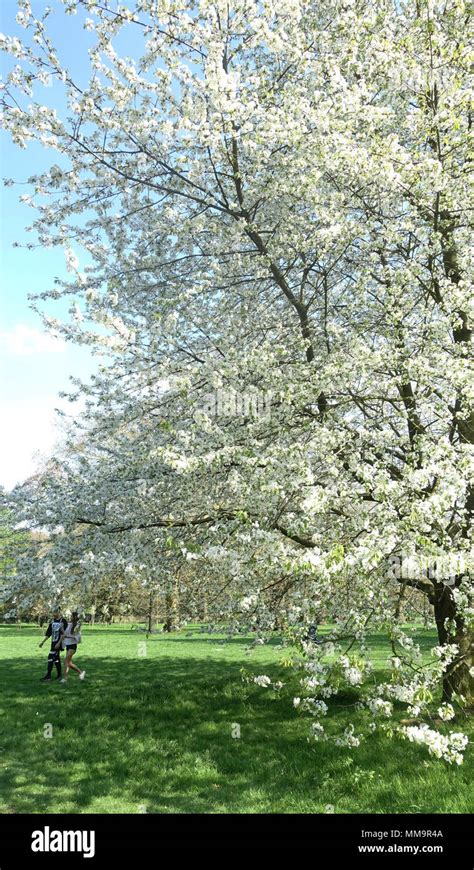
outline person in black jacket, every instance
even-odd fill
[[[48,655],[47,672],[45,676],[41,678],[41,682],[50,682],[53,666],[56,666],[57,680],[61,679],[62,672],[61,669],[61,662],[60,658],[61,648],[57,649],[58,641],[60,640],[61,634],[67,628],[67,622],[65,618],[61,617],[60,608],[55,608],[53,612],[53,617],[49,623],[43,640],[39,645],[40,649],[47,639],[51,637],[51,644],[50,651]]]
[[[320,613],[315,616],[315,622],[309,625],[307,632],[304,638],[305,642],[312,642],[318,645],[322,643],[323,639],[318,635],[318,626],[323,620],[323,615]]]

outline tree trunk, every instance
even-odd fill
[[[473,643],[473,634],[457,611],[456,603],[453,597],[451,588],[444,584],[440,584],[436,590],[434,603],[435,617],[440,645],[452,643],[457,645],[459,649],[458,653],[445,672],[443,679],[443,701],[450,701],[455,693],[465,698],[465,707],[472,712],[474,705],[474,678],[470,672],[474,666]]]
[[[208,607],[207,596],[205,591],[203,591],[202,594],[202,608],[200,618],[202,621],[207,622],[208,620]]]
[[[152,633],[153,629],[154,621],[154,612],[155,594],[151,591],[149,596],[148,619],[148,625],[147,634]]]
[[[403,605],[407,587],[406,583],[403,583],[398,594],[397,599],[394,616],[396,622],[399,622],[403,616]]]
[[[172,587],[165,593],[165,622],[163,628],[163,632],[171,632],[176,630],[177,626],[177,618],[179,603],[177,587],[175,582]]]
[[[284,617],[278,614],[279,615],[276,615],[273,621],[273,625],[272,630],[275,631],[284,631],[286,627],[286,623]]]

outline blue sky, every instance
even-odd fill
[[[0,484],[8,488],[33,473],[38,460],[37,453],[47,454],[53,450],[57,436],[54,408],[59,407],[71,413],[73,406],[65,400],[58,399],[58,393],[68,388],[70,374],[87,380],[97,365],[89,350],[54,340],[44,333],[41,320],[29,307],[28,294],[51,290],[55,277],[68,278],[64,255],[61,249],[37,249],[30,251],[12,246],[14,242],[27,243],[35,240],[25,229],[35,217],[35,211],[19,201],[21,195],[30,191],[26,185],[3,187],[3,178],[11,178],[22,183],[32,174],[46,169],[51,163],[60,162],[57,154],[33,143],[23,150],[12,144],[9,135],[0,133],[1,222],[0,277],[0,409],[2,423],[0,431]],[[78,80],[87,74],[87,49],[93,40],[93,34],[83,30],[79,16],[66,16],[59,0],[32,3],[34,11],[41,11],[48,5],[55,10],[47,28],[61,56],[67,57],[67,65]],[[26,31],[17,25],[15,18],[17,11],[16,0],[0,0],[0,31],[7,35],[16,35],[25,40]],[[35,98],[59,108],[62,102],[61,94],[53,88],[35,92]],[[2,78],[11,67],[11,58],[2,57]],[[54,316],[61,316],[59,305],[49,302],[48,312]]]

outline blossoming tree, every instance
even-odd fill
[[[302,695],[294,704],[314,715],[313,736],[324,740],[325,700],[345,686],[360,687],[361,702],[374,718],[370,728],[390,727],[394,702],[407,703],[417,723],[400,728],[407,738],[425,743],[434,754],[459,763],[466,740],[460,733],[438,734],[423,720],[442,681],[442,720],[473,707],[472,582],[474,479],[473,303],[469,235],[472,153],[467,5],[463,1],[311,0],[142,0],[116,5],[104,0],[64,0],[64,10],[92,35],[87,81],[75,81],[47,33],[49,14],[34,15],[27,0],[20,0],[18,18],[26,38],[1,37],[14,62],[3,92],[4,123],[20,148],[35,139],[59,155],[46,173],[32,175],[25,201],[38,211],[33,224],[39,244],[64,246],[71,278],[45,294],[47,323],[71,340],[91,345],[104,358],[97,377],[74,388],[85,396],[87,410],[70,439],[67,456],[14,494],[19,517],[51,532],[47,573],[54,588],[62,571],[89,564],[89,577],[115,564],[158,576],[169,558],[198,566],[188,589],[216,620],[271,629],[280,614],[303,650]],[[411,589],[428,597],[439,636],[432,663],[423,664],[419,648],[398,624],[399,602]],[[390,680],[366,680],[371,668],[364,638],[376,626],[388,631],[393,648]],[[318,646],[305,639],[305,627],[322,612],[334,618],[334,631]],[[50,299],[70,300],[70,319],[61,321],[51,316]],[[27,562],[33,578],[44,583],[44,567],[37,558]],[[44,83],[52,84],[47,105],[35,95]],[[351,746],[360,739],[351,728],[339,740]]]

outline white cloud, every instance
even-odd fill
[[[44,332],[38,329],[30,327],[25,324],[20,323],[15,325],[12,329],[0,332],[0,348],[7,354],[18,357],[23,357],[41,353],[60,353],[65,351],[66,347],[66,342],[61,338],[53,334]]]
[[[1,410],[3,423],[0,432],[0,484],[9,489],[24,480],[36,471],[41,461],[41,455],[50,455],[54,450],[54,445],[61,433],[58,417],[53,410],[57,407],[71,415],[78,412],[78,405],[72,405],[66,400],[58,399],[55,395],[42,398],[24,399],[15,399],[3,401]]]

